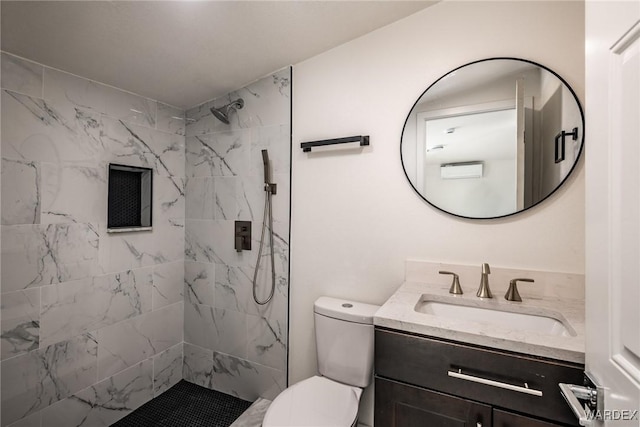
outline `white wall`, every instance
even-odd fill
[[[417,96],[436,79],[451,69],[474,60],[496,56],[513,56],[533,60],[549,67],[564,77],[582,99],[584,92],[584,5],[580,2],[454,2],[441,3],[386,27],[294,66],[291,289],[290,384],[316,373],[312,308],[313,302],[319,295],[331,295],[382,304],[404,280],[404,260],[410,258],[465,264],[489,263],[495,266],[584,273],[584,179],[582,162],[565,187],[539,206],[508,219],[480,221],[462,220],[437,211],[417,196],[408,183],[401,167],[399,144],[403,124]],[[299,142],[357,134],[370,134],[371,146],[362,152],[338,152],[310,155],[299,149]],[[371,404],[368,399],[364,404],[363,421],[372,423]]]

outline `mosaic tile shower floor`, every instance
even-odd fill
[[[251,406],[251,402],[245,401],[229,395],[193,384],[183,380],[159,396],[155,398],[112,425],[111,427],[228,427],[246,410]]]

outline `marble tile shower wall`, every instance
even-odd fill
[[[183,111],[175,108],[3,53],[1,59],[2,72],[1,211],[2,232],[1,247],[1,426],[107,426],[161,392],[182,378],[183,328],[185,174],[184,127]],[[154,228],[152,232],[106,234],[107,163],[111,162],[149,167],[154,169]]]
[[[291,70],[285,69],[241,89],[187,111],[186,156],[185,303],[184,378],[189,381],[250,400],[260,397],[272,399],[286,387],[289,277],[290,129]],[[275,267],[277,281],[274,299],[262,308],[253,301],[252,282],[259,244],[264,204],[262,149],[267,149],[272,162],[273,180],[277,185],[277,194],[273,196],[273,216]],[[234,220],[252,220],[252,250],[238,253],[234,250]],[[244,108],[231,114],[229,126],[220,122],[209,112],[212,106],[219,107],[241,97],[245,102]],[[270,285],[269,249],[265,248],[258,277],[259,297],[265,299]]]

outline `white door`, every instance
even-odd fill
[[[586,6],[586,257],[586,370],[599,386],[604,387],[604,421],[597,421],[592,424],[613,427],[640,426],[640,328],[640,0],[616,1],[588,1]]]

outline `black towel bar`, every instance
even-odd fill
[[[565,159],[565,138],[570,135],[575,142],[578,138],[578,128],[574,126],[572,132],[567,132],[563,130],[555,136],[555,163],[559,163]]]
[[[304,152],[310,152],[314,146],[315,147],[330,145],[349,143],[359,142],[360,146],[369,146],[369,135],[362,136],[362,135],[355,136],[315,141],[305,142],[301,143],[301,147]]]

